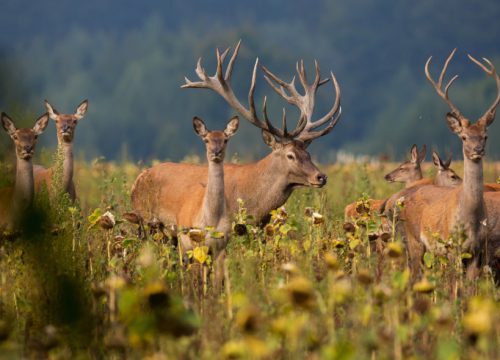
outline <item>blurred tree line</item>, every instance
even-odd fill
[[[449,70],[449,75],[461,75],[450,93],[460,110],[473,120],[484,112],[496,95],[496,84],[466,58],[465,51],[477,57],[488,57],[500,68],[499,18],[500,7],[495,0],[393,1],[388,0],[312,1],[288,0],[241,2],[222,0],[189,2],[177,0],[159,2],[130,0],[71,2],[60,0],[3,0],[0,27],[0,109],[30,125],[43,110],[43,99],[47,99],[61,112],[71,112],[82,99],[89,98],[89,112],[77,128],[76,149],[87,157],[104,156],[111,159],[127,158],[148,160],[153,158],[177,160],[194,153],[202,154],[203,144],[193,134],[191,120],[195,114],[206,120],[210,128],[221,128],[234,112],[218,96],[207,90],[180,90],[185,75],[194,81],[196,60],[202,55],[207,73],[215,70],[215,47],[225,48],[242,39],[242,49],[234,71],[233,84],[238,95],[245,103],[255,58],[287,81],[291,80],[297,59],[304,58],[312,78],[313,60],[318,58],[324,77],[332,69],[341,84],[343,117],[335,130],[312,145],[311,152],[322,161],[333,161],[336,150],[340,148],[359,153],[379,154],[384,153],[394,157],[404,156],[412,143],[425,143],[442,151],[453,151],[459,157],[459,143],[447,128],[444,116],[447,109],[425,78],[423,67],[428,56],[434,55],[431,70],[436,78],[446,57],[453,47],[460,48]],[[245,159],[254,158],[267,151],[257,130],[244,122],[236,141],[231,142],[229,151]],[[264,95],[269,95],[272,118],[278,123],[284,102],[272,93],[259,71],[256,97],[259,108]],[[334,90],[328,84],[318,91],[317,113],[320,117],[331,105]],[[500,157],[500,150],[493,145],[500,140],[500,125],[493,124],[487,153],[494,158]],[[42,137],[47,146],[56,144],[55,130]],[[12,144],[7,137],[2,135],[0,145],[1,153]]]

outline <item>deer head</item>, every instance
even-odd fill
[[[75,130],[78,123],[83,117],[86,113],[88,108],[88,100],[84,100],[78,105],[74,114],[61,114],[45,99],[45,106],[49,115],[51,119],[55,121],[57,130],[57,135],[60,143],[72,143],[74,136]]]
[[[228,123],[226,127],[223,131],[209,131],[204,123],[200,118],[196,117],[193,118],[193,126],[197,135],[202,138],[206,145],[207,156],[207,160],[217,163],[223,162],[225,156],[225,152],[229,138],[235,134],[239,125],[239,118],[235,115]]]
[[[485,113],[473,124],[469,120],[463,116],[455,105],[450,101],[448,93],[449,89],[453,83],[458,77],[458,75],[453,76],[443,90],[443,81],[447,68],[457,49],[454,49],[450,54],[445,62],[437,82],[433,80],[428,69],[432,56],[428,58],[425,67],[425,73],[427,78],[431,83],[440,97],[449,105],[450,111],[447,115],[447,121],[449,128],[462,140],[464,157],[474,162],[480,161],[485,153],[485,148],[487,137],[487,128],[494,121],[496,108],[500,102],[500,79],[492,63],[488,59],[483,58],[486,65],[468,54],[469,59],[472,61],[496,81],[498,94],[495,100]]]
[[[35,146],[37,142],[38,136],[47,128],[49,117],[47,113],[38,118],[33,128],[25,128],[17,129],[13,122],[7,114],[3,113],[2,112],[1,117],[2,126],[9,135],[15,144],[16,154],[17,158],[30,161],[34,153]]]
[[[458,185],[462,183],[462,179],[454,170],[450,168],[452,158],[451,153],[446,162],[442,160],[437,152],[433,151],[432,155],[434,164],[437,169],[437,174],[435,180],[435,184],[439,186],[454,186]]]
[[[404,162],[400,165],[394,170],[385,176],[385,180],[389,182],[410,182],[422,179],[422,172],[420,164],[425,159],[426,151],[426,145],[423,146],[420,152],[418,152],[417,146],[418,145],[414,144],[411,149],[410,154],[410,160]]]
[[[340,100],[340,88],[334,75],[330,72],[331,78],[321,80],[319,65],[315,61],[315,77],[312,83],[308,83],[303,61],[297,63],[297,72],[304,94],[300,94],[295,85],[295,77],[288,83],[283,81],[264,67],[265,79],[274,91],[290,104],[295,106],[299,109],[300,115],[295,128],[291,132],[287,128],[287,119],[285,109],[283,112],[281,129],[274,127],[268,117],[265,97],[262,106],[263,120],[259,118],[255,107],[254,94],[256,83],[256,75],[259,64],[258,58],[254,64],[250,89],[248,95],[248,109],[236,97],[231,86],[232,70],[240,48],[239,41],[223,74],[223,63],[229,52],[229,48],[221,53],[216,49],[217,65],[216,73],[212,76],[208,76],[199,59],[195,70],[200,80],[194,83],[187,78],[181,88],[204,88],[213,90],[225,99],[227,103],[251,123],[262,130],[263,141],[272,149],[272,156],[280,175],[285,176],[289,187],[304,186],[322,187],[326,184],[327,178],[325,174],[319,171],[312,161],[306,148],[313,140],[329,133],[335,126],[340,118],[341,113]],[[325,84],[331,80],[337,96],[330,111],[318,120],[312,121],[315,104],[315,96],[319,87]],[[323,126],[323,130],[315,130]]]

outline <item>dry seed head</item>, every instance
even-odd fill
[[[343,224],[343,228],[345,232],[350,233],[354,233],[356,229],[354,224],[350,222],[346,222]]]
[[[324,219],[323,215],[322,215],[317,212],[313,212],[312,217],[312,223],[315,225],[323,224],[325,220]]]
[[[100,217],[99,222],[100,227],[107,230],[111,229],[115,226],[116,222],[115,217],[110,211],[107,211]]]
[[[191,240],[197,243],[199,243],[205,240],[205,235],[206,235],[204,231],[200,229],[191,229],[188,231],[188,235]]]

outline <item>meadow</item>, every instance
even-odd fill
[[[270,223],[263,228],[254,226],[242,202],[236,215],[224,269],[224,287],[220,291],[212,286],[211,259],[203,242],[185,257],[180,256],[168,228],[162,228],[153,222],[145,225],[145,234],[138,234],[138,227],[125,219],[130,211],[130,189],[136,176],[144,166],[125,161],[118,163],[97,159],[91,162],[77,161],[75,179],[79,200],[73,205],[64,193],[50,198],[45,191],[36,196],[34,210],[26,217],[22,235],[2,230],[0,241],[0,358],[41,358],[262,359],[500,359],[500,293],[487,269],[474,283],[464,278],[460,248],[461,234],[442,240],[449,256],[426,253],[422,278],[411,280],[404,243],[394,235],[379,237],[380,218],[361,217],[351,228],[344,227],[343,208],[351,201],[386,197],[401,187],[383,181],[383,176],[397,165],[392,163],[322,165],[329,179],[324,189],[297,189],[285,205],[273,212]],[[485,181],[493,182],[500,176],[500,164],[485,162]],[[13,166],[3,163],[2,174],[11,174]],[[426,162],[423,172],[432,177],[433,167]],[[8,175],[0,179],[2,186],[13,180]],[[461,163],[451,165],[461,175]]]

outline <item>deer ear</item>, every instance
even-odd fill
[[[265,143],[267,145],[274,150],[278,148],[279,146],[279,144],[275,137],[269,132],[265,130],[262,130],[262,136]]]
[[[411,158],[410,156],[410,161],[413,163],[417,163],[418,161],[418,154],[417,145],[415,144],[413,144],[410,152]]]
[[[49,117],[48,113],[46,113],[44,114],[38,118],[33,128],[34,132],[35,130],[36,135],[40,135],[46,128],[48,124],[49,118]]]
[[[7,114],[2,112],[1,117],[1,119],[2,125],[6,132],[11,136],[15,133],[17,129],[16,128],[13,122]]]
[[[426,144],[424,144],[420,152],[419,151],[418,160],[417,158],[418,163],[420,163],[425,159],[426,153]]]
[[[438,154],[434,151],[432,153],[433,162],[436,167],[440,170],[444,169],[443,168],[443,165],[441,160]]]
[[[227,137],[231,137],[235,134],[238,129],[239,123],[239,118],[238,116],[234,116],[229,122],[226,127],[224,131],[224,133]]]
[[[79,120],[86,114],[88,107],[88,100],[83,100],[78,106],[76,110],[75,115],[78,119]]]
[[[208,133],[208,131],[203,121],[199,118],[195,116],[193,119],[193,127],[195,131],[198,136],[203,137],[207,135]]]
[[[57,120],[58,116],[59,116],[59,112],[53,107],[52,106],[46,99],[45,101],[45,106],[48,113],[51,119],[56,120]]]
[[[448,125],[451,131],[457,134],[459,134],[461,133],[463,129],[462,124],[459,118],[458,118],[453,114],[448,112],[446,116]]]

